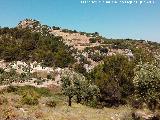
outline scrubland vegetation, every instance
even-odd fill
[[[64,44],[61,37],[55,37],[51,35],[45,36],[43,34],[35,32],[33,32],[29,29],[24,29],[10,28],[12,29],[7,28],[3,28],[1,29],[0,30],[0,59],[3,59],[7,61],[8,62],[21,60],[26,61],[33,61],[42,62],[42,65],[47,66],[66,67],[71,64],[74,63],[74,59],[73,56],[70,56],[75,52],[74,51],[70,49],[70,47]]]
[[[47,88],[40,88],[26,85],[22,86],[15,86],[9,85],[13,82],[23,82],[33,78],[33,74],[31,74],[29,68],[24,69],[28,72],[22,73],[17,73],[15,69],[11,68],[9,72],[0,67],[0,85],[7,85],[9,86],[0,88],[0,119],[5,120],[82,120],[140,120],[160,120],[160,44],[142,40],[140,41],[128,39],[124,40],[114,40],[101,37],[97,32],[88,35],[94,37],[90,39],[91,44],[93,44],[99,40],[103,42],[99,46],[93,47],[86,47],[83,51],[79,51],[72,46],[66,45],[63,41],[63,37],[59,37],[49,33],[50,28],[47,26],[41,26],[38,22],[34,21],[33,27],[0,28],[0,59],[8,63],[16,61],[23,61],[27,63],[33,62],[35,61],[39,63],[44,67],[61,68],[68,68],[68,70],[63,72],[60,83],[61,83],[58,90]],[[119,53],[108,55],[109,51],[119,51],[117,50],[125,51],[126,49],[132,52],[132,56]],[[90,65],[93,61],[99,64],[89,71],[87,71],[84,65]],[[63,29],[63,32],[78,33],[74,31]],[[47,75],[47,79],[52,79],[52,75]],[[53,27],[53,29],[59,30],[59,27]],[[88,54],[88,57],[84,56],[83,52]]]

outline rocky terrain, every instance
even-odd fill
[[[9,28],[5,27],[0,29],[0,120],[80,120],[142,120],[159,120],[159,97],[158,91],[160,87],[158,82],[159,76],[160,56],[160,43],[142,40],[122,39],[111,39],[103,37],[97,32],[93,33],[81,32],[74,30],[64,29],[56,26],[50,27],[46,25],[42,25],[39,21],[31,19],[25,19],[18,24],[15,28]],[[142,95],[141,91],[145,94],[151,87],[154,92],[148,94],[148,92],[144,98],[148,95],[151,101],[149,94],[157,93],[152,97],[157,99],[149,103],[148,107],[146,101],[141,101],[143,97],[139,99],[135,98],[137,93],[136,89],[136,85],[142,82],[134,82],[139,77],[138,75],[149,71],[149,74],[143,74],[148,81],[144,86],[151,83],[148,79],[153,79],[153,85],[145,88],[145,93],[142,88],[139,93]],[[73,101],[72,107],[66,106],[69,99]],[[143,68],[142,71],[146,68],[145,72],[141,72],[139,66]],[[154,104],[157,107],[153,110],[148,108],[150,107],[153,108]],[[140,74],[135,70],[139,70]],[[143,84],[139,87],[143,88]]]
[[[50,34],[58,37],[62,37],[64,43],[72,48],[76,49],[77,51],[73,56],[77,59],[77,63],[81,65],[81,60],[80,62],[81,57],[86,59],[86,63],[83,63],[83,67],[85,68],[87,72],[91,71],[93,68],[102,63],[103,63],[103,58],[107,56],[113,56],[111,55],[121,54],[125,55],[129,58],[134,58],[134,55],[131,49],[127,48],[118,48],[116,44],[112,43],[113,42],[109,40],[110,42],[106,44],[105,42],[107,41],[106,38],[101,37],[98,32],[93,33],[77,32],[75,29],[74,31],[66,29],[63,29],[59,27],[50,27],[46,25],[41,25],[39,21],[31,19],[26,19],[22,21],[17,25],[18,30],[19,29],[29,29],[33,32],[37,32],[45,35]],[[43,85],[39,85],[40,88],[40,86],[43,87],[52,84],[59,86],[61,74],[63,70],[63,68],[42,67],[40,64],[35,61],[34,63],[31,63],[31,73],[38,73],[38,77],[46,78],[48,74],[53,73],[55,74],[54,82],[52,81],[48,81],[43,83]],[[135,41],[133,45],[133,47],[139,48],[144,47],[152,53],[151,49],[153,49],[152,46],[148,46],[146,42],[145,41],[139,42]],[[28,65],[24,62],[20,61],[16,61],[13,65],[17,72],[21,73],[22,72],[23,72],[22,68],[17,67],[20,66],[24,66]],[[13,63],[6,62],[2,59],[0,62],[0,68],[2,68],[6,70],[11,68],[7,68]],[[34,80],[33,81],[29,81],[25,84],[30,85],[38,86],[38,85],[35,85]],[[95,57],[101,57],[101,59],[95,60],[92,57],[92,55],[98,55]],[[155,53],[158,57],[158,50],[153,53]],[[93,41],[92,43],[91,39],[95,39],[94,43]],[[20,83],[16,83],[17,86]],[[131,41],[127,41],[125,42],[129,42]]]

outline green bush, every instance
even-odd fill
[[[27,85],[25,86],[9,86],[4,90],[9,93],[12,92],[16,94],[24,96],[22,95],[26,95],[26,93],[30,92],[31,94],[35,93],[33,94],[37,94],[37,96],[42,97],[42,96],[45,97],[49,97],[53,95],[53,93],[49,90],[46,88],[39,88],[32,86]]]
[[[86,70],[83,65],[84,64],[75,64],[73,67],[75,71],[84,75],[86,75]]]
[[[41,96],[45,97],[49,97],[53,95],[53,93],[46,88],[35,88],[35,91]]]
[[[33,86],[29,86],[25,85],[27,86],[19,86],[16,92],[17,94],[22,95],[28,91],[29,91],[33,92],[37,94],[41,97],[41,96],[46,97],[48,97],[54,95],[50,92],[52,91],[50,91],[46,88],[38,88]]]
[[[38,98],[33,97],[29,95],[26,95],[25,97],[24,95],[21,101],[23,104],[32,105],[37,105],[38,103]]]
[[[104,56],[102,56],[102,55],[98,53],[93,53],[95,54],[90,55],[90,57],[93,61],[98,62],[102,60],[103,60]]]
[[[23,94],[25,95],[23,95],[21,100],[22,104],[32,105],[36,105],[40,102],[38,101],[39,95],[34,91],[30,91],[32,90],[28,91],[25,91],[27,92]]]
[[[155,64],[150,64],[146,63],[144,64],[140,64],[136,67],[135,71],[134,84],[135,88],[136,96],[148,105],[148,106],[151,110],[155,110],[157,105],[160,101],[160,91],[159,93],[160,89],[160,68]]]
[[[8,86],[6,89],[6,92],[11,93],[12,92],[16,92],[18,89],[18,87],[14,86],[10,86],[12,85]]]
[[[113,106],[126,103],[125,102],[124,99],[127,99],[127,97],[133,94],[134,90],[134,86],[132,81],[133,75],[134,77],[134,72],[133,70],[134,66],[133,62],[128,60],[128,58],[122,55],[116,55],[112,56],[108,56],[108,57],[104,59],[104,63],[102,64],[101,64],[92,70],[87,77],[92,80],[92,82],[96,84],[99,88],[101,93],[101,97],[100,101],[105,103],[107,107],[108,106]]]
[[[100,107],[98,105],[98,101],[94,99],[95,100],[88,101],[86,104],[87,106],[95,108]]]
[[[90,43],[96,43],[97,41],[97,39],[95,38],[91,38],[89,39]]]

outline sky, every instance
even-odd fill
[[[64,28],[87,32],[99,32],[103,36],[110,38],[123,38],[140,39],[153,41],[160,42],[160,0],[152,0],[150,4],[145,3],[139,4],[140,0],[136,0],[139,2],[132,4],[127,4],[118,3],[121,1],[119,0],[113,0],[119,2],[115,5],[112,0],[100,0],[103,1],[109,1],[112,3],[93,3],[95,4],[88,3],[89,0],[0,0],[0,27],[14,27],[22,20],[26,18],[30,18],[38,20],[43,24],[51,26],[58,26]],[[131,0],[121,0],[122,1],[133,1]],[[86,3],[82,3],[82,1],[88,1]],[[147,0],[145,1],[149,1],[151,0]]]

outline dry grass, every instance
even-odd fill
[[[130,108],[126,107],[122,107],[115,109],[110,108],[98,109],[89,108],[89,107],[78,104],[73,104],[73,106],[71,107],[66,106],[62,106],[58,107],[53,110],[51,110],[48,114],[48,118],[46,119],[53,120],[114,120],[112,119],[117,120],[123,117],[124,114],[129,115],[127,114],[131,111]],[[52,117],[51,115],[52,113]]]
[[[5,118],[10,118],[14,119],[17,118],[21,119],[28,118],[36,120],[122,120],[129,116],[132,110],[131,111],[130,107],[124,106],[122,106],[118,108],[110,108],[96,109],[92,108],[79,104],[77,104],[73,103],[72,107],[68,107],[65,101],[65,100],[66,99],[62,97],[64,100],[57,98],[60,96],[55,96],[53,99],[58,103],[56,107],[55,108],[45,106],[45,102],[51,98],[43,97],[39,99],[39,104],[35,106],[24,105],[20,102],[21,96],[13,94],[14,93],[5,93],[2,95],[0,95],[0,97],[5,96],[6,99],[7,97],[8,102],[0,105],[0,120],[7,119]],[[128,119],[127,119],[125,120],[130,120]]]
[[[3,92],[1,90],[0,97],[0,120],[10,119],[17,120],[67,120],[130,120],[132,111],[131,107],[127,106],[121,106],[117,108],[108,108],[98,109],[79,104],[77,104],[73,102],[72,107],[68,107],[67,104],[66,97],[62,95],[58,92],[55,92],[54,89],[50,89],[51,93],[46,91],[46,90],[38,88],[36,89],[31,88],[33,87],[26,86],[25,87],[21,87],[14,92],[7,93],[5,89]],[[38,97],[38,105],[27,105],[22,103],[23,93],[24,92],[29,90],[32,90],[36,92],[42,97]],[[53,101],[53,103],[57,106],[50,106],[47,105],[47,101]]]

